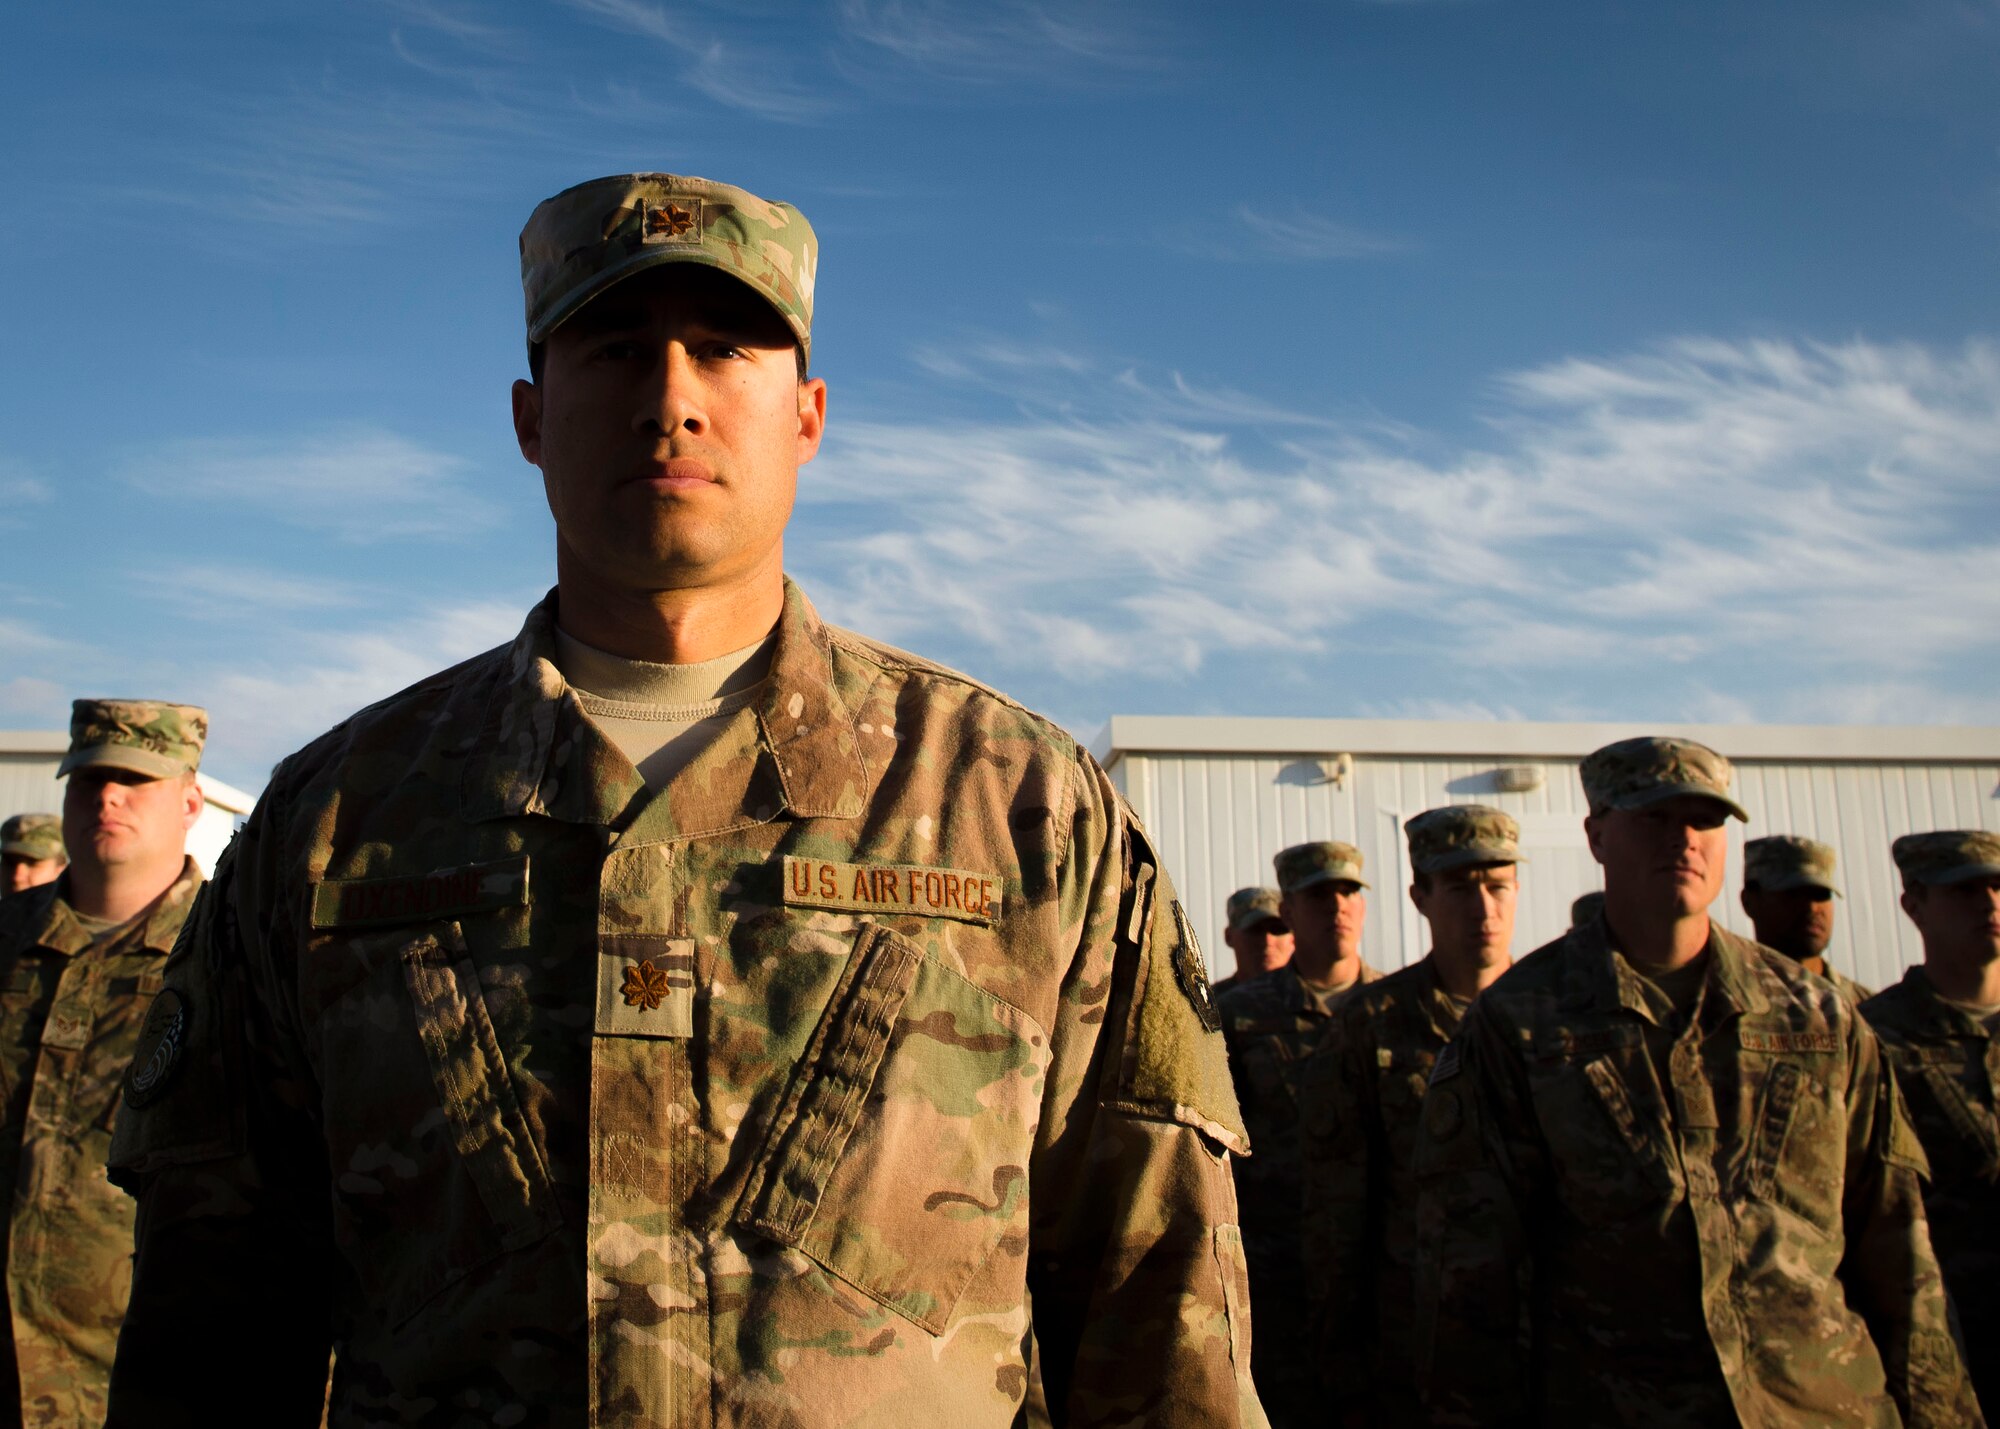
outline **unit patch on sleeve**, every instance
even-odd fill
[[[1192,1005],[1203,1028],[1210,1032],[1220,1031],[1221,1020],[1212,998],[1210,982],[1202,953],[1190,922],[1179,900],[1175,899],[1172,905],[1176,923],[1177,940],[1172,956],[1172,963],[1178,983]]]
[[[142,1108],[158,1098],[178,1067],[186,1044],[191,1018],[190,1006],[181,993],[169,987],[157,994],[144,1018],[136,1051],[124,1080],[124,1100],[132,1108]]]
[[[899,914],[916,917],[945,918],[987,926],[1001,918],[1002,884],[999,878],[969,870],[954,870],[908,865],[861,865],[787,855],[783,867],[783,902],[788,905],[843,911]]]
[[[406,876],[347,880],[324,880],[312,886],[311,927],[317,929],[450,919],[528,903],[529,860],[526,856]]]

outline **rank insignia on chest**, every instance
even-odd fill
[[[693,1035],[695,985],[693,940],[650,935],[600,934],[595,1029],[599,1036],[685,1038]]]
[[[942,918],[988,926],[1002,916],[1002,880],[976,871],[908,865],[865,865],[789,856],[784,859],[782,892],[784,904],[830,910],[894,914],[922,918]]]
[[[169,988],[157,994],[143,1021],[136,1051],[124,1080],[123,1092],[126,1105],[142,1109],[162,1094],[178,1067],[185,1049],[192,1017],[190,1004],[179,991]]]

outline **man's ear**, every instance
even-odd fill
[[[205,806],[205,798],[197,779],[189,778],[183,791],[183,822],[184,830],[192,830],[200,818]]]
[[[525,460],[534,465],[540,466],[542,407],[542,392],[538,385],[526,380],[515,380],[511,390],[512,416],[519,448]]]
[[[819,449],[825,429],[827,388],[824,379],[812,378],[798,384],[798,434],[796,452],[797,464],[803,465],[811,461]]]
[[[1606,862],[1601,847],[1601,827],[1598,814],[1588,814],[1583,822],[1589,848],[1595,861],[1602,865]]]

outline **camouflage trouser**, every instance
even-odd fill
[[[1251,1288],[1252,1376],[1270,1424],[1273,1429],[1314,1429],[1326,1422],[1328,1406],[1310,1336],[1305,1274],[1296,1254],[1245,1245]]]

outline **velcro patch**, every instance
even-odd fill
[[[653,935],[600,935],[595,1025],[598,1035],[659,1038],[688,1038],[694,1034],[694,941]]]
[[[1460,1049],[1457,1041],[1447,1043],[1433,1066],[1428,1085],[1434,1087],[1456,1076],[1460,1069]]]
[[[900,914],[908,916],[951,919],[988,926],[1000,918],[1002,910],[1002,880],[979,872],[908,865],[862,865],[790,856],[784,858],[783,900],[786,905],[845,911]]]
[[[1739,1036],[1739,1046],[1746,1051],[1777,1053],[1833,1053],[1839,1050],[1839,1039],[1835,1034],[1828,1032],[1764,1032],[1742,1029]]]
[[[1176,926],[1176,941],[1171,958],[1177,981],[1196,1012],[1197,1017],[1206,1031],[1215,1032],[1221,1029],[1221,1020],[1212,999],[1210,981],[1203,956],[1191,924],[1179,900],[1175,899],[1172,905]]]
[[[155,997],[143,1021],[136,1052],[124,1078],[124,1102],[135,1108],[142,1108],[158,1098],[179,1066],[187,1041],[191,1020],[191,1008],[186,998],[175,989],[165,989]]]
[[[403,877],[320,881],[312,886],[311,928],[320,929],[450,919],[528,903],[530,861],[524,856]]]

